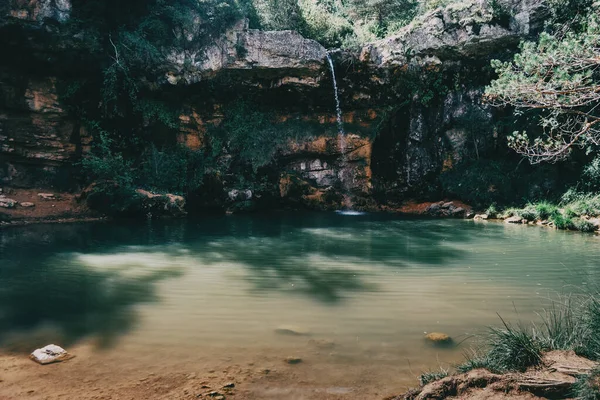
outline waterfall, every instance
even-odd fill
[[[337,122],[338,128],[338,132],[340,136],[340,150],[343,157],[345,157],[345,150],[346,146],[345,139],[345,134],[343,126],[342,114],[341,105],[339,98],[338,89],[335,72],[333,61],[331,57],[329,52],[327,52],[327,58],[331,72],[334,90],[334,96],[336,104]]]
[[[336,109],[340,151],[342,158],[342,164],[347,167],[346,140],[343,124],[341,104],[340,102],[335,72],[334,64],[329,52],[327,52],[327,56],[332,78],[334,90],[334,96],[336,104]],[[347,182],[347,177],[343,177],[344,171],[342,167],[340,179],[345,192],[343,195],[343,205],[346,209],[346,211],[338,211],[343,214],[348,215],[360,215],[363,213],[352,211],[353,204],[349,192]]]

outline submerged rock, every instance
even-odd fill
[[[301,336],[309,336],[310,332],[307,330],[303,328],[295,326],[281,326],[275,329],[275,333],[282,335]]]
[[[53,363],[64,361],[73,357],[64,349],[59,346],[51,344],[40,349],[36,349],[30,356],[31,359],[43,365]]]
[[[19,203],[20,206],[26,208],[30,208],[35,207],[35,204],[31,202],[23,202]]]
[[[286,363],[292,365],[298,364],[302,362],[303,361],[301,358],[295,357],[287,357],[285,360]]]
[[[425,335],[425,339],[433,343],[438,344],[448,344],[452,342],[452,338],[448,335],[444,333],[437,332],[433,332]]]

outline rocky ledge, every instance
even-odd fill
[[[545,399],[568,399],[572,397],[574,386],[580,377],[591,374],[598,364],[575,354],[571,351],[552,351],[544,354],[541,365],[521,373],[496,374],[484,369],[475,369],[466,373],[449,376],[430,383],[420,388],[391,399],[394,400],[432,400],[455,399],[471,400],[478,399],[526,399],[530,400]]]

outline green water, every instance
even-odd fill
[[[53,341],[68,347],[85,340],[94,340],[99,351],[127,353],[152,345],[155,353],[145,363],[176,357],[193,361],[193,353],[222,354],[230,357],[272,354],[300,354],[325,372],[328,366],[351,365],[377,372],[377,366],[408,374],[409,367],[420,370],[460,359],[462,351],[472,343],[471,335],[499,322],[497,312],[510,321],[533,319],[557,294],[579,292],[599,283],[599,237],[534,227],[469,221],[404,219],[381,215],[347,216],[332,214],[278,214],[218,217],[195,220],[25,226],[0,230],[0,348],[24,352]],[[446,332],[463,344],[449,349],[433,348],[422,339],[425,332]],[[284,325],[306,334],[301,336],[282,335],[276,331]],[[315,352],[315,341],[332,344]]]

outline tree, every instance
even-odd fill
[[[496,106],[513,106],[517,113],[538,112],[542,134],[534,136],[525,132],[515,132],[509,138],[509,144],[514,150],[528,158],[532,163],[560,161],[568,157],[574,148],[583,148],[592,152],[600,143],[600,19],[597,15],[599,6],[590,10],[579,32],[560,30],[556,33],[543,33],[540,37],[538,43],[528,42],[522,44],[520,54],[517,54],[512,62],[493,61],[493,65],[499,77],[486,88],[486,98]]]
[[[390,32],[390,27],[394,25],[400,26],[408,24],[416,14],[417,2],[412,0],[347,0],[349,14],[360,20],[365,24],[373,24],[374,34],[379,37],[383,37]]]

